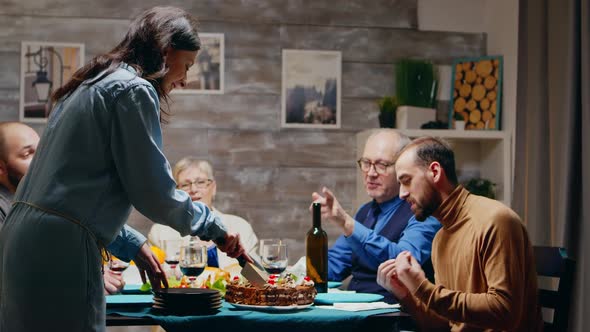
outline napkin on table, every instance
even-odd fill
[[[380,309],[400,309],[400,304],[390,304],[383,302],[371,302],[369,303],[335,303],[331,306],[322,305],[320,306],[316,306],[317,308],[328,309],[332,309],[348,311],[360,311]]]

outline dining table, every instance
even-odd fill
[[[107,309],[106,326],[115,326],[159,325],[169,332],[214,330],[219,331],[238,331],[242,332],[255,331],[275,331],[286,332],[295,331],[320,332],[335,331],[339,332],[358,331],[398,331],[402,328],[411,324],[411,319],[409,315],[394,307],[356,311],[351,311],[336,309],[335,304],[325,303],[317,303],[308,307],[293,309],[284,308],[252,309],[235,306],[223,300],[221,308],[214,313],[187,315],[178,316],[152,308],[149,294],[141,295],[130,295],[107,296]]]

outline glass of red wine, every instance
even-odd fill
[[[163,240],[163,249],[165,253],[165,262],[169,265],[171,269],[175,269],[176,265],[179,263],[180,249],[182,241],[180,240]]]
[[[203,272],[207,264],[207,247],[202,245],[195,241],[190,241],[189,243],[180,247],[179,261],[179,265],[181,270],[183,274],[189,277],[189,279],[193,280]]]
[[[177,268],[179,262],[180,250],[182,240],[178,239],[171,239],[167,240],[164,240],[162,244],[163,249],[165,253],[165,262],[168,266],[168,269],[166,271],[167,276],[175,278],[178,280],[181,276]]]
[[[108,267],[111,271],[120,272],[122,273],[125,270],[129,267],[130,263],[118,259],[114,257],[111,257],[111,259],[109,262]]]
[[[262,265],[268,274],[272,275],[276,275],[278,277],[284,272],[287,267],[288,263],[288,259],[287,244],[279,240],[268,239],[266,240],[262,240],[260,249],[261,255],[261,261]]]

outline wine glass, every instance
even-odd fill
[[[171,239],[169,240],[165,240],[162,242],[163,246],[162,250],[163,249],[165,253],[165,261],[169,268],[166,272],[167,276],[172,277],[178,280],[182,277],[181,272],[176,268],[179,262],[180,250],[182,240],[177,240]]]
[[[129,267],[130,263],[128,262],[123,261],[111,256],[111,258],[109,262],[108,267],[111,271],[119,272],[121,273]]]
[[[287,267],[288,263],[288,259],[287,244],[282,242],[281,240],[262,240],[261,243],[261,263],[268,274],[280,276],[284,272]]]
[[[163,249],[165,253],[165,262],[172,268],[170,269],[175,269],[176,265],[178,265],[179,261],[180,252],[181,244],[182,240],[163,240]]]
[[[260,239],[260,243],[259,244],[261,249],[265,244],[281,244],[283,243],[282,239],[276,238],[263,238],[265,239]]]
[[[207,264],[207,247],[202,245],[197,242],[190,241],[187,245],[180,246],[179,261],[179,265],[181,270],[183,274],[189,277],[189,279],[193,280],[203,272]]]
[[[260,257],[264,256],[263,255],[263,249],[265,246],[266,245],[279,245],[284,243],[281,239],[277,238],[266,238],[264,239],[260,239],[258,249]]]

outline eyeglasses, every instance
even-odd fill
[[[193,184],[197,189],[205,189],[214,181],[211,179],[196,179],[196,180],[188,182],[183,183],[178,185],[178,188],[184,190],[184,191],[188,191],[192,188]]]
[[[381,175],[386,173],[388,168],[394,165],[394,163],[392,163],[381,161],[374,162],[370,160],[364,158],[360,158],[357,162],[360,168],[363,172],[369,172],[372,165],[374,168],[376,173]]]

